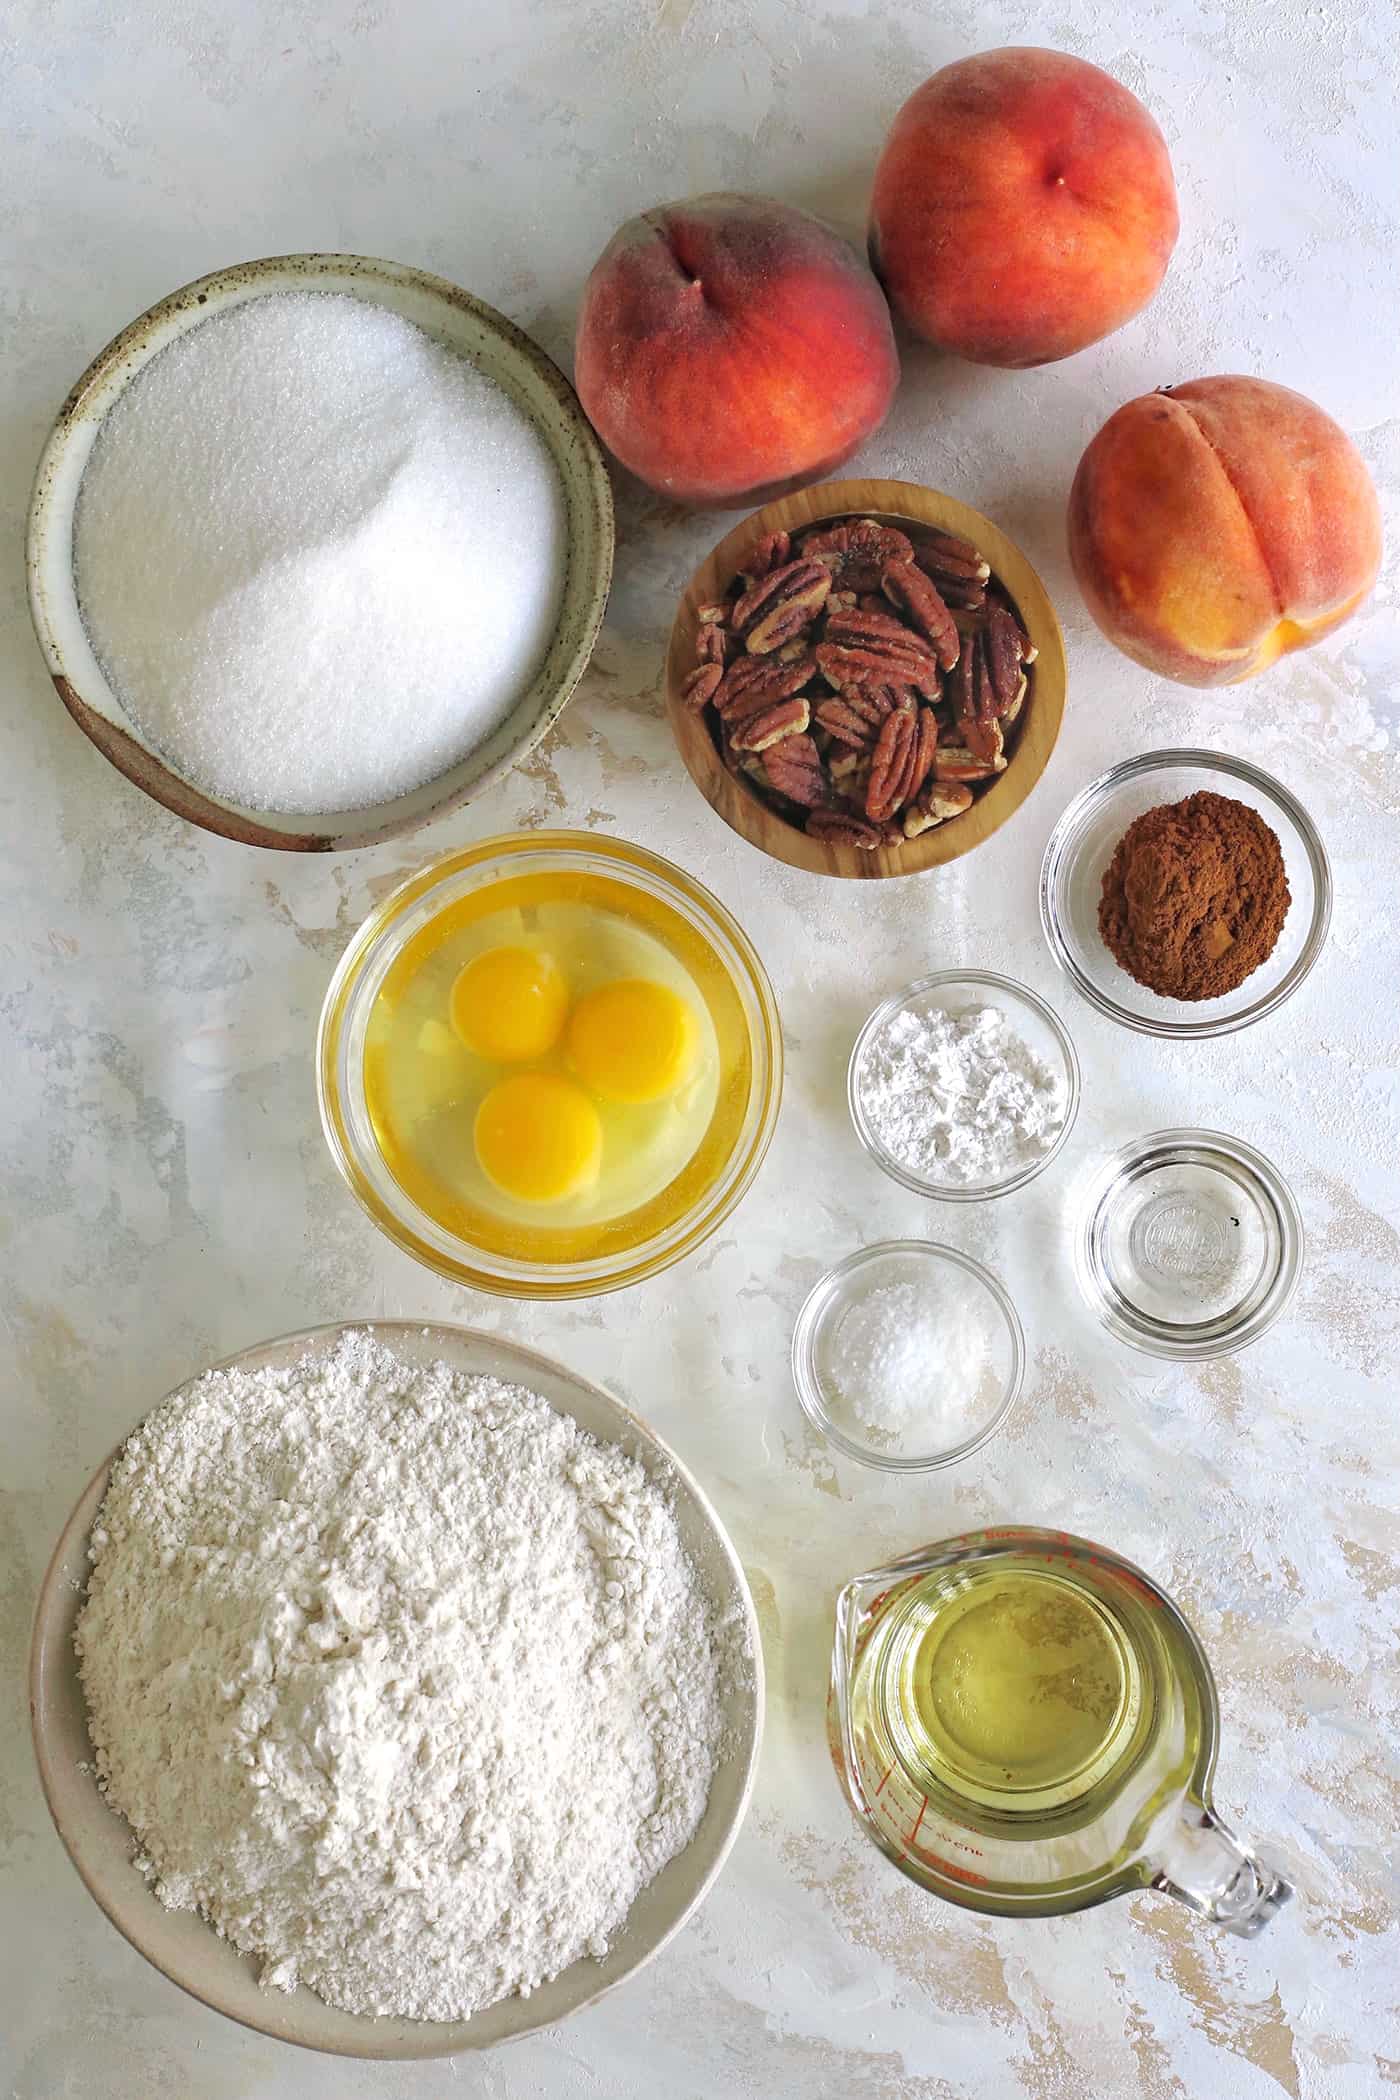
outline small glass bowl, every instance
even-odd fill
[[[1097,1170],[1086,1193],[1074,1248],[1077,1279],[1087,1303],[1105,1327],[1123,1342],[1155,1356],[1201,1361],[1236,1352],[1257,1339],[1281,1314],[1299,1282],[1305,1237],[1299,1208],[1286,1181],[1264,1156],[1237,1138],[1202,1129],[1172,1129],[1149,1134],[1121,1148]]]
[[[1306,977],[1322,949],[1331,916],[1332,886],[1327,855],[1313,823],[1296,799],[1277,781],[1243,760],[1203,750],[1167,749],[1128,760],[1091,783],[1067,807],[1052,833],[1043,862],[1040,896],[1042,924],[1053,955],[1079,991],[1096,1009],[1133,1030],[1161,1037],[1187,1039],[1216,1036],[1244,1028],[1279,1007]],[[1125,830],[1141,814],[1206,789],[1255,808],[1278,837],[1292,897],[1275,951],[1236,990],[1217,999],[1187,1002],[1170,999],[1139,985],[1117,962],[1099,933],[1098,914],[1104,873]]]
[[[927,1241],[901,1239],[861,1249],[826,1272],[805,1300],[794,1330],[791,1355],[793,1377],[802,1408],[820,1434],[843,1453],[863,1463],[892,1472],[930,1471],[955,1464],[981,1448],[1004,1424],[1020,1394],[1025,1364],[1024,1334],[1015,1307],[1000,1282],[978,1262],[949,1246]],[[978,1393],[969,1397],[940,1438],[922,1437],[917,1421],[904,1433],[877,1430],[863,1420],[842,1391],[835,1374],[835,1351],[844,1321],[878,1288],[931,1283],[945,1300],[949,1289],[985,1328],[988,1364]]]
[[[1055,1012],[1031,989],[996,972],[948,971],[929,974],[884,1001],[868,1018],[855,1042],[848,1069],[848,1106],[856,1134],[871,1158],[893,1179],[916,1194],[941,1201],[965,1202],[997,1197],[1024,1186],[1046,1168],[1065,1144],[1077,1115],[1081,1090],[1080,1066],[1072,1041]],[[1043,1152],[1003,1177],[980,1183],[958,1183],[923,1177],[884,1149],[870,1122],[866,1107],[869,1061],[883,1033],[897,1015],[909,1009],[921,1013],[940,1007],[952,1015],[991,1004],[1000,1008],[1026,1045],[1062,1076],[1065,1092],[1065,1115],[1059,1131]]]

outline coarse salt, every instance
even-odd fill
[[[103,671],[142,734],[194,785],[241,806],[302,814],[354,809],[393,798],[430,780],[486,741],[530,685],[557,626],[566,556],[565,501],[559,473],[539,430],[499,384],[398,314],[341,293],[279,293],[255,298],[201,323],[160,352],[126,389],[99,430],[80,490],[74,529],[75,579],[84,622]]]
[[[928,1273],[918,1278],[875,1286],[846,1309],[835,1328],[826,1370],[827,1407],[836,1425],[892,1455],[920,1456],[947,1450],[973,1436],[995,1410],[1003,1387],[997,1371],[1006,1347],[981,1286]]]
[[[951,1013],[936,1005],[922,1012],[907,1006],[895,1013],[870,1047],[859,1076],[861,1105],[872,1134],[891,1159],[920,1178],[952,1186],[970,1186],[1002,1179],[1045,1155],[1063,1127],[1067,1106],[1064,1080],[1017,1035],[1001,1009],[988,1005]]]

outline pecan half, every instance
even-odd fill
[[[997,712],[996,690],[993,683],[988,658],[986,633],[976,637],[975,643],[969,644],[973,654],[973,689],[975,718],[982,723],[990,723],[995,719]]]
[[[1005,769],[1005,758],[997,762],[985,762],[973,754],[966,746],[940,744],[934,753],[933,770],[935,780],[964,782],[988,779]]]
[[[725,630],[718,621],[702,621],[697,630],[695,652],[697,663],[723,663],[725,659]]]
[[[862,519],[807,534],[800,543],[803,557],[820,559],[833,569],[839,587],[859,592],[879,590],[882,567],[888,562],[912,559],[913,545],[903,532],[872,519]]]
[[[929,699],[937,699],[941,694],[936,664],[930,654],[921,657],[909,651],[880,645],[861,646],[824,642],[817,645],[813,652],[818,668],[834,689],[845,692],[852,686],[888,685],[892,683],[912,688]]]
[[[899,707],[891,712],[882,725],[872,756],[870,777],[866,792],[865,813],[870,822],[883,824],[894,813],[911,756],[919,741],[919,726],[913,708]]]
[[[831,572],[816,561],[796,560],[770,572],[741,595],[731,611],[731,624],[735,633],[744,637],[750,654],[767,653],[793,638],[812,622],[831,588]]]
[[[883,602],[878,610],[843,610],[829,615],[825,625],[824,640],[851,646],[884,648],[925,662],[934,659],[934,651],[925,637],[891,614]]]
[[[963,736],[965,748],[979,761],[995,770],[1000,770],[1004,765],[1004,738],[1000,721],[994,717],[971,717],[960,721],[958,726]]]
[[[877,731],[885,718],[895,706],[903,701],[914,704],[915,697],[909,688],[880,684],[861,685],[852,683],[839,695],[840,700],[851,713],[873,731]]]
[[[701,661],[688,675],[682,687],[681,697],[685,705],[698,711],[706,706],[713,698],[724,676],[723,664],[717,661]]]
[[[741,573],[751,585],[789,561],[791,544],[789,534],[784,530],[759,536],[745,561]]]
[[[946,604],[928,576],[912,563],[888,564],[883,572],[882,589],[887,599],[906,615],[908,620],[932,646],[940,668],[947,672],[956,664],[962,643],[957,626]]]
[[[846,810],[816,809],[809,814],[805,827],[808,834],[830,844],[851,846],[864,851],[873,850],[886,842],[882,828]]]
[[[787,698],[801,690],[816,671],[815,657],[805,655],[793,661],[779,661],[769,657],[741,657],[726,670],[714,696],[714,705],[723,719],[750,712],[761,702],[773,702]]]
[[[953,610],[979,610],[986,604],[986,588],[981,582],[947,575],[936,567],[931,567],[923,560],[917,560],[916,565],[920,567],[937,589],[945,604]]]
[[[970,808],[974,799],[971,788],[964,784],[933,781],[923,796],[905,812],[902,826],[905,837],[911,839]]]
[[[955,713],[960,718],[974,714],[976,700],[975,679],[976,635],[969,635],[956,663],[949,675],[946,692]]]
[[[930,532],[922,537],[915,557],[930,575],[940,572],[950,580],[958,580],[964,583],[984,583],[990,579],[990,565],[974,544],[958,536],[940,532]]]
[[[992,693],[993,712],[1004,716],[1014,700],[1021,682],[1022,633],[1011,614],[1001,605],[993,603],[988,610],[983,646]]]
[[[766,750],[761,761],[763,772],[769,786],[776,792],[805,808],[812,809],[825,806],[829,800],[826,775],[821,756],[809,735],[799,732],[788,735]]]
[[[918,733],[910,745],[908,758],[895,800],[895,808],[899,809],[914,799],[923,787],[931,769],[938,741],[938,726],[933,712],[925,706],[917,713]]]
[[[834,740],[858,752],[873,749],[879,727],[869,722],[851,706],[848,700],[840,696],[817,703],[813,718]]]
[[[804,697],[796,696],[759,707],[743,719],[738,728],[731,731],[731,747],[737,752],[764,752],[784,738],[807,731],[810,720],[809,704]]]

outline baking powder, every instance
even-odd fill
[[[865,1054],[860,1077],[861,1102],[872,1133],[891,1158],[912,1174],[941,1184],[971,1186],[1005,1178],[1046,1153],[1063,1126],[1067,1106],[1064,1080],[1015,1033],[1001,1009],[985,1005],[954,1014],[936,1006],[921,1012],[907,1007],[896,1012]]]

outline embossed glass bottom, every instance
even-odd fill
[[[1089,1304],[1112,1333],[1148,1352],[1172,1357],[1203,1358],[1233,1352],[1257,1338],[1281,1312],[1296,1285],[1302,1258],[1302,1224],[1291,1190],[1270,1163],[1242,1141],[1206,1130],[1173,1130],[1153,1134],[1124,1147],[1100,1170],[1088,1192],[1075,1251],[1080,1285]]]

